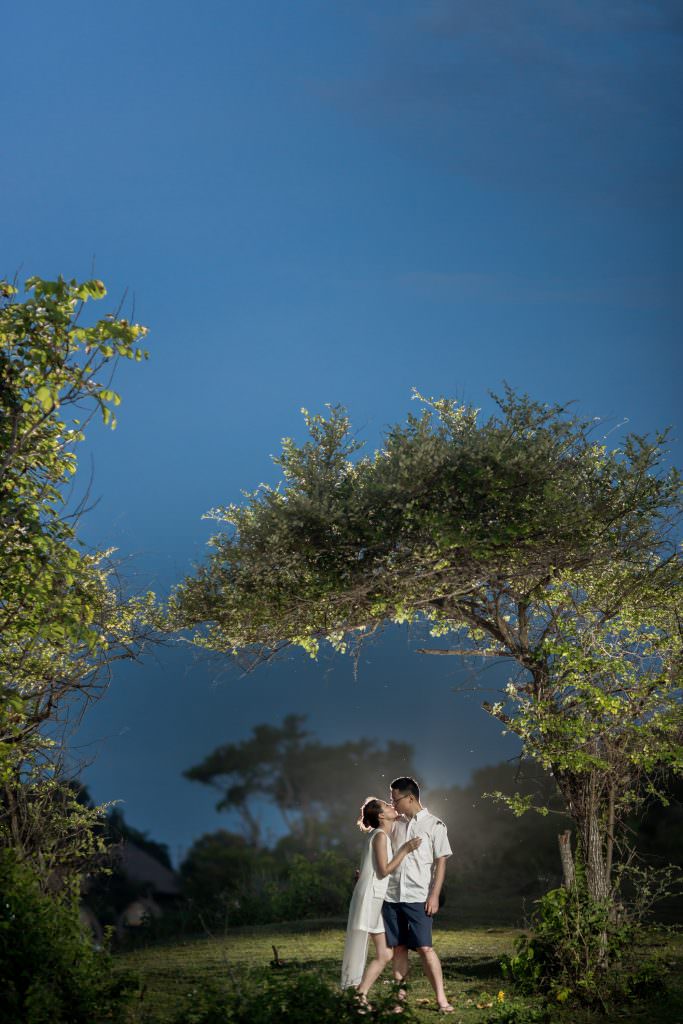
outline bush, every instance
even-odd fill
[[[539,900],[532,922],[532,934],[517,939],[515,955],[503,961],[503,973],[512,980],[519,991],[526,994],[540,994],[560,1003],[572,1000],[606,1009],[614,1002],[638,998],[663,987],[664,966],[653,958],[646,959],[641,951],[647,942],[648,932],[642,924],[627,917],[615,918],[613,905],[592,900],[580,884],[569,889],[561,888],[552,890]]]
[[[274,972],[269,976],[254,976],[228,988],[208,987],[204,985],[189,994],[173,1020],[173,1024],[272,1024],[276,1021],[280,1024],[353,1024],[361,1020],[371,1024],[395,1024],[397,997],[393,990],[372,995],[370,1006],[362,1006],[354,990],[341,991],[314,973],[303,972],[292,977]],[[402,1024],[413,1024],[416,1019],[408,1006],[404,1006],[401,1018]]]
[[[312,861],[297,853],[278,868],[272,858],[255,859],[251,873],[244,877],[240,889],[214,889],[209,878],[204,882],[198,874],[192,881],[192,888],[185,891],[198,894],[156,923],[151,921],[137,932],[143,941],[183,933],[199,932],[222,933],[226,927],[274,923],[305,919],[346,916],[353,888],[354,866],[347,858],[333,851],[328,851]]]
[[[11,850],[0,852],[0,1019],[15,1024],[97,1024],[101,1021],[115,1022],[124,1021],[129,994],[134,985],[130,976],[114,975],[109,952],[94,949],[81,928],[76,892],[58,897],[42,892],[37,878],[28,865],[19,863]]]
[[[277,873],[278,866],[272,854],[249,845],[242,836],[222,830],[204,835],[196,840],[190,849],[180,869],[184,894],[196,904],[209,906],[218,897],[223,899],[237,896],[247,890],[254,879],[264,876],[274,877]]]
[[[279,886],[271,892],[273,921],[287,921],[305,918],[328,917],[346,915],[352,891],[353,869],[347,859],[335,852],[329,850],[311,862],[297,853],[287,865],[287,873]]]
[[[503,1004],[497,1006],[493,1014],[487,1018],[487,1024],[549,1024],[551,1017],[546,1006],[530,1006],[521,1004],[517,1001],[505,1000]]]

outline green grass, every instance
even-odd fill
[[[195,939],[136,949],[117,956],[121,967],[137,971],[143,983],[142,1018],[161,1023],[170,1018],[185,993],[202,987],[206,982],[240,978],[246,973],[270,972],[274,944],[285,963],[284,971],[317,971],[331,982],[338,982],[344,941],[343,922],[309,922],[261,926],[230,930],[225,936]],[[434,931],[434,945],[442,960],[447,994],[457,1011],[449,1020],[463,1024],[483,1024],[494,1011],[485,1005],[495,1000],[499,991],[504,991],[506,1000],[511,994],[501,977],[499,962],[501,956],[511,951],[519,930],[506,927],[456,929],[446,924]],[[639,1007],[625,1007],[608,1019],[646,1024],[683,1024],[683,983],[680,978],[683,961],[683,936],[663,939],[661,948],[672,967],[671,990],[666,999],[659,997]],[[432,991],[422,973],[418,957],[411,953],[410,1001],[421,1022],[438,1020]],[[565,1024],[587,1024],[607,1019],[596,1015],[584,1015],[558,1008],[557,1019]]]

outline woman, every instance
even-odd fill
[[[422,840],[416,837],[404,843],[393,858],[389,835],[398,814],[392,805],[371,796],[362,805],[358,826],[368,834],[359,874],[350,904],[341,982],[342,988],[355,986],[360,995],[365,997],[371,986],[392,958],[392,950],[387,947],[381,910],[388,883],[388,876],[396,870],[406,856],[417,848]],[[369,934],[375,944],[376,956],[365,968]]]

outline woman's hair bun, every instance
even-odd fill
[[[367,797],[360,810],[360,816],[357,822],[358,827],[365,832],[379,827],[379,816],[382,812],[383,802],[377,798],[373,797]]]

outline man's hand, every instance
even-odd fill
[[[430,893],[425,904],[425,911],[428,916],[434,916],[439,910],[439,897],[433,893]]]
[[[435,860],[435,867],[432,882],[432,889],[425,904],[425,911],[428,916],[433,916],[439,911],[439,897],[444,882],[446,865],[446,857],[442,856]]]

